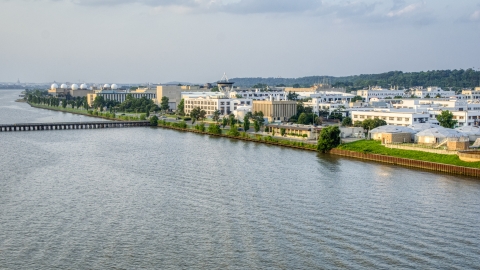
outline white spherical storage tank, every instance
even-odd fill
[[[65,84],[63,84],[59,87],[62,89],[66,89],[69,87]]]
[[[85,84],[81,84],[80,86],[81,87],[79,88],[84,90],[88,88],[89,87]]]
[[[79,88],[77,84],[72,84],[71,87],[72,90],[78,90]]]
[[[55,83],[51,85],[51,89],[53,90],[58,88],[58,85]]]
[[[114,90],[118,89],[118,86],[116,84],[112,84],[111,87],[112,90]]]
[[[110,85],[108,84],[104,84],[103,88],[110,88]]]

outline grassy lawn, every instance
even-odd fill
[[[480,162],[467,162],[461,161],[457,155],[447,155],[431,153],[419,151],[406,150],[398,149],[392,149],[382,146],[380,141],[368,140],[362,140],[354,142],[340,145],[338,149],[348,150],[353,151],[365,153],[377,154],[411,159],[418,160],[434,162],[438,163],[449,164],[459,166],[476,168],[480,168]]]

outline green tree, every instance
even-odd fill
[[[222,120],[222,126],[224,129],[227,124],[228,126],[228,119],[225,117],[223,117]]]
[[[192,124],[193,124],[199,119],[201,110],[200,109],[199,107],[195,107],[195,109],[194,107],[190,113],[190,117],[192,118]]]
[[[377,119],[365,119],[361,124],[363,128],[367,130],[371,130],[377,127],[387,125],[386,121],[381,119],[375,118]]]
[[[442,111],[441,114],[437,115],[436,116],[437,121],[439,122],[440,126],[447,128],[454,128],[457,123],[457,121],[455,120],[453,120],[453,113],[448,110],[444,110],[446,111]]]
[[[305,113],[301,113],[298,118],[297,123],[300,124],[307,124],[309,123],[308,119],[309,121],[307,114]]]
[[[184,99],[181,99],[181,100],[178,106],[177,107],[177,114],[183,116],[185,115],[184,110],[185,105],[184,104]]]
[[[159,120],[157,116],[155,115],[151,117],[150,120],[150,125],[153,126],[157,126],[158,124],[158,120]]]
[[[216,87],[211,88],[211,92],[219,92],[219,90],[218,86],[214,86]]]
[[[160,108],[161,110],[165,111],[169,110],[170,106],[169,108],[169,98],[165,96],[164,95],[161,99],[161,103]]]
[[[280,128],[280,132],[281,136],[285,136],[286,130],[285,128]]]
[[[296,94],[296,92],[288,92],[287,97],[288,100],[297,100],[299,95],[300,94]]]
[[[66,108],[67,104],[67,102],[68,101],[64,100],[62,102],[62,107],[65,108]]]
[[[204,110],[200,110],[198,117],[199,115],[199,119],[202,119],[202,121],[205,119],[206,115],[206,111]]]
[[[352,119],[349,117],[345,117],[342,121],[342,126],[348,126],[346,127],[352,126]]]
[[[337,147],[341,142],[340,135],[340,130],[338,126],[328,126],[330,127],[323,128],[320,133],[319,140],[318,138],[317,150],[323,153],[327,152],[333,148]]]
[[[254,128],[255,132],[259,132],[259,131],[261,127],[260,122],[256,119],[254,119],[253,125],[254,123]]]
[[[351,100],[351,102],[361,101],[364,99],[362,97],[357,95],[358,96],[354,96]]]
[[[214,122],[218,123],[220,119],[220,114],[222,113],[218,110],[215,110],[213,114],[212,120],[213,118]]]
[[[229,123],[230,127],[231,126],[235,125],[237,121],[236,122],[235,116],[234,114],[230,114],[228,119]]]
[[[250,126],[250,122],[248,114],[247,116],[246,114],[244,118],[243,127],[245,132],[249,130]]]
[[[93,104],[92,104],[95,109],[102,108],[103,108],[105,104],[105,100],[103,96],[96,96],[93,102]]]

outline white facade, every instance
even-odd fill
[[[462,95],[463,95],[469,100],[480,100],[480,87],[476,87],[475,90],[462,90]]]
[[[186,114],[189,114],[194,108],[198,107],[201,109],[206,111],[207,115],[212,115],[216,110],[220,111],[220,115],[227,115],[236,111],[238,107],[251,106],[253,99],[247,99],[237,98],[235,99],[223,98],[216,96],[184,96],[184,110]]]
[[[433,98],[439,97],[444,98],[454,96],[455,96],[455,91],[445,91],[439,87],[428,87],[425,89],[422,87],[418,87],[411,89],[411,93],[417,97],[422,98],[428,98],[426,97]]]
[[[234,91],[230,92],[230,98],[237,98],[237,95],[242,97],[243,98],[255,100],[267,100],[273,97],[275,101],[276,100],[283,100],[287,97],[286,96],[285,92],[282,90],[276,90],[262,91],[258,89],[254,90],[247,89],[241,90],[243,89],[235,89]]]
[[[389,110],[376,110],[374,111],[352,111],[351,114],[352,122],[361,121],[368,119],[375,119],[377,118],[386,121],[388,125],[408,126],[417,123],[422,123],[426,122],[430,120],[430,115],[426,113],[419,113],[404,111],[393,112]]]
[[[357,90],[357,95],[361,97],[366,101],[369,102],[371,98],[385,99],[386,98],[392,98],[392,99],[397,96],[405,97],[405,91],[403,90],[394,90],[384,89],[376,87],[377,88],[373,88],[366,90]]]

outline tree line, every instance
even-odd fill
[[[412,72],[393,71],[377,74],[365,74],[350,76],[339,77],[327,76],[312,76],[297,78],[236,78],[232,79],[238,86],[251,87],[255,85],[259,85],[301,87],[308,87],[327,79],[331,82],[333,87],[344,87],[349,91],[362,89],[377,85],[386,88],[398,86],[400,89],[418,86],[428,87],[429,86],[438,86],[444,88],[450,88],[457,90],[464,88],[472,88],[480,85],[480,72],[470,68],[469,69],[439,70]]]

